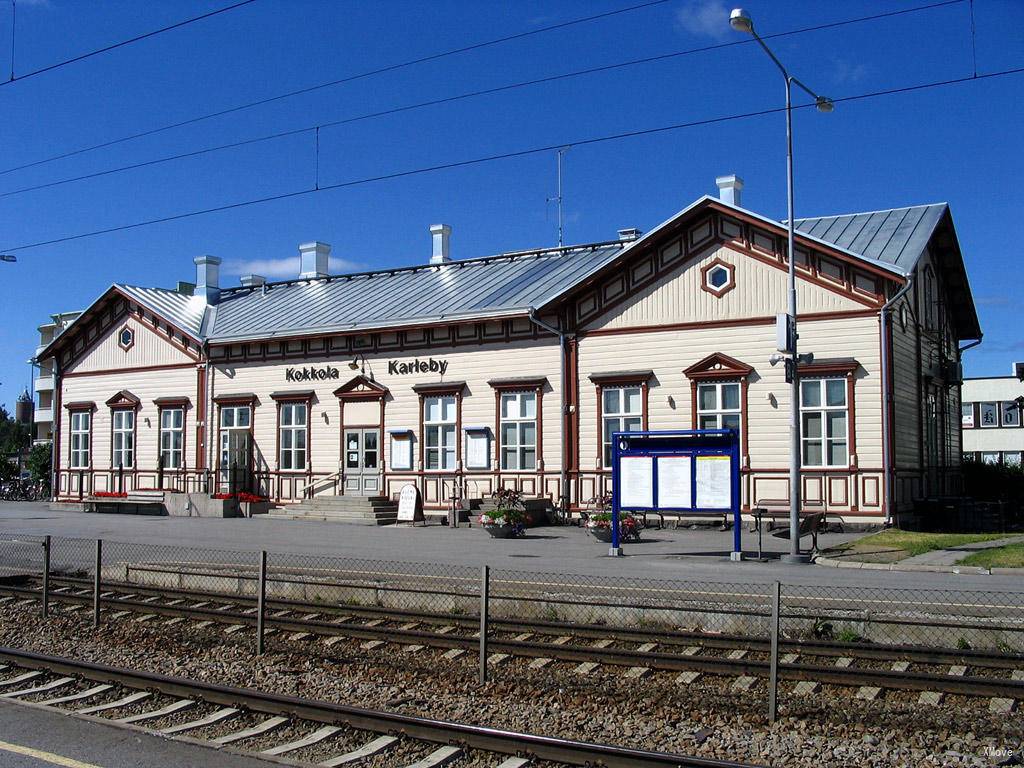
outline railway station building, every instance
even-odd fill
[[[38,356],[54,362],[55,494],[60,500],[160,485],[200,495],[244,488],[283,504],[311,495],[394,496],[408,483],[420,487],[428,512],[509,487],[577,509],[609,489],[610,434],[633,429],[737,428],[740,432],[743,509],[788,497],[789,396],[783,365],[769,362],[776,349],[776,314],[787,309],[786,226],[740,206],[741,179],[720,177],[720,194],[700,198],[646,233],[627,228],[611,241],[452,260],[449,227],[435,224],[421,265],[342,275],[328,275],[329,245],[317,242],[300,245],[301,273],[280,283],[245,275],[238,286],[221,285],[218,257],[195,257],[196,280],[173,289],[113,284]],[[849,520],[879,522],[923,497],[956,494],[960,484],[961,349],[982,336],[952,218],[946,203],[799,220],[796,239],[800,349],[814,358],[800,366],[803,500]]]

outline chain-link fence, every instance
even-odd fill
[[[0,533],[0,596],[42,599],[44,613],[52,600],[90,606],[95,624],[105,620],[103,611],[139,611],[256,628],[256,650],[261,653],[270,628],[286,629],[272,640],[309,632],[475,651],[486,660],[491,646],[536,656],[561,643],[558,658],[577,659],[615,644],[606,655],[608,663],[649,663],[663,669],[683,668],[665,653],[692,654],[698,667],[695,651],[750,653],[745,673],[768,678],[771,693],[788,666],[837,655],[878,659],[916,658],[933,665],[961,653],[965,665],[987,654],[986,665],[1005,657],[1007,668],[1024,669],[1024,606],[1017,592],[737,583],[576,575],[427,563],[395,562],[330,556],[215,549]],[[489,675],[487,663],[480,663],[480,680]],[[541,640],[550,643],[542,648],[526,647]]]

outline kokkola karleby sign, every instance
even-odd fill
[[[393,375],[403,375],[417,373],[437,373],[443,376],[446,372],[449,365],[449,361],[431,358],[424,360],[418,359],[408,362],[402,362],[394,360],[388,362],[388,374]],[[340,370],[332,366],[317,367],[308,366],[300,368],[286,368],[285,373],[286,381],[295,382],[336,379],[340,379]]]
[[[417,359],[409,362],[389,361],[388,368],[389,375],[399,375],[415,373],[438,373],[443,376],[449,365],[448,361],[429,358],[426,360]]]
[[[286,381],[295,382],[317,380],[340,379],[340,369],[330,366],[320,368],[313,367],[293,368],[287,368],[285,372]]]

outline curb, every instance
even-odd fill
[[[853,569],[910,572],[947,573],[963,575],[1024,575],[1024,569],[1008,568],[998,568],[986,569],[981,567],[963,566],[920,565],[893,563],[876,563],[840,560],[818,556],[812,561],[818,566]]]

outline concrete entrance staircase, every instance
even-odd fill
[[[397,519],[397,503],[386,497],[332,496],[317,496],[298,503],[271,510],[267,517],[274,519],[313,520],[365,525],[385,525],[394,524]]]

